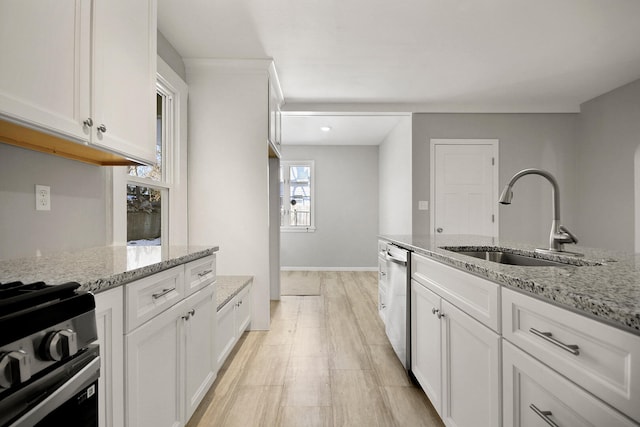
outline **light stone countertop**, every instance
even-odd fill
[[[242,290],[247,286],[251,284],[253,280],[253,276],[218,276],[216,280],[216,294],[217,312]]]
[[[508,288],[517,290],[554,304],[591,317],[635,334],[640,335],[640,255],[569,245],[564,246],[566,250],[585,254],[583,258],[555,257],[537,254],[537,258],[555,259],[577,263],[586,263],[591,265],[576,266],[570,265],[559,267],[527,267],[501,264],[464,255],[443,249],[443,247],[464,246],[474,249],[500,248],[505,252],[527,254],[535,250],[535,246],[481,236],[431,235],[381,235],[380,238],[462,270],[490,280]]]
[[[110,289],[170,268],[213,254],[219,250],[218,246],[208,246],[188,247],[173,246],[163,249],[158,246],[105,246],[70,252],[63,252],[36,257],[7,260],[0,260],[0,283],[19,281],[26,283],[40,281],[54,285],[72,281],[82,284],[80,289],[97,293]]]

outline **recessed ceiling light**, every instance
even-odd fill
[[[323,126],[319,129],[324,132],[328,132],[332,130],[333,129],[329,126]]]

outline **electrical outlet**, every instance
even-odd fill
[[[35,190],[36,210],[41,211],[51,211],[50,191],[50,187],[42,185],[36,185]]]
[[[429,208],[429,201],[419,201],[418,204],[418,209],[421,210],[428,210]]]

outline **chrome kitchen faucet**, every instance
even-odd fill
[[[549,249],[536,249],[536,252],[551,254],[561,253],[564,255],[579,256],[583,256],[583,254],[572,252],[564,251],[564,243],[578,243],[578,238],[564,226],[560,224],[560,207],[559,188],[556,178],[550,173],[540,169],[532,168],[522,170],[514,175],[509,182],[504,188],[499,199],[499,203],[507,205],[510,204],[513,196],[512,188],[516,181],[525,175],[534,174],[539,175],[547,179],[552,184],[552,203],[553,217],[549,240]]]

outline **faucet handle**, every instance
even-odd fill
[[[572,243],[578,243],[578,238],[563,225],[559,225],[559,227],[558,227],[560,231],[568,235],[572,241]]]

